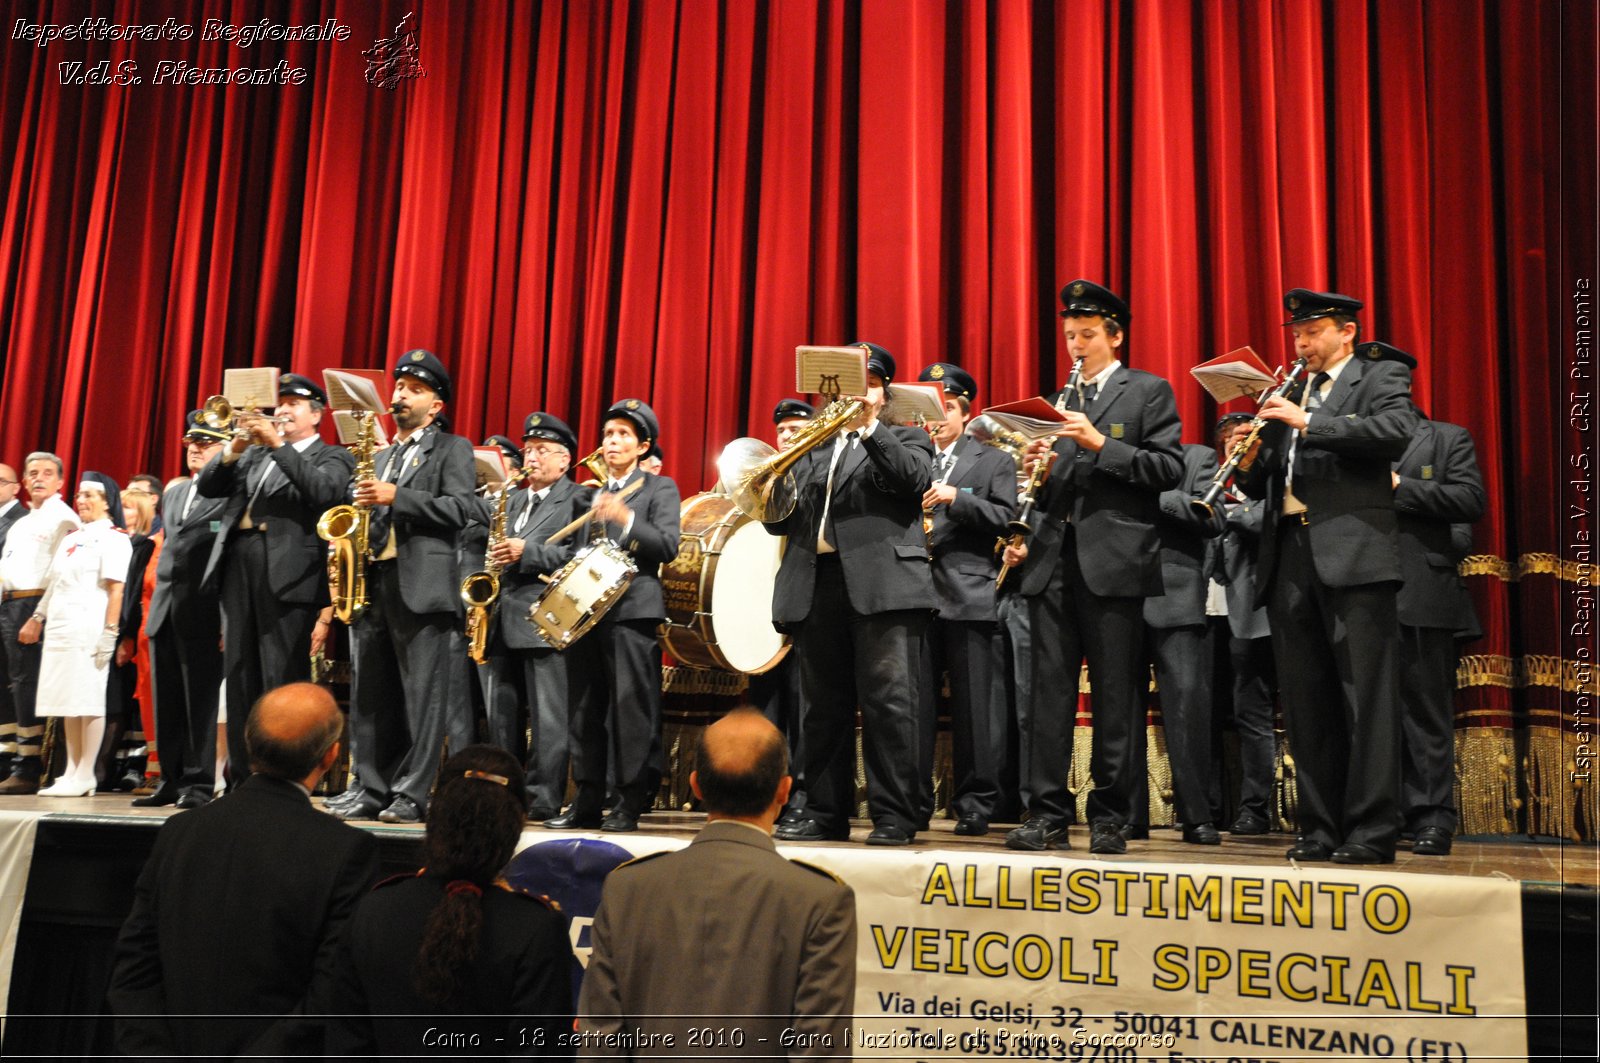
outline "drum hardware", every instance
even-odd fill
[[[667,616],[660,636],[663,650],[687,666],[743,674],[759,674],[774,668],[788,651],[788,640],[771,626],[770,603],[785,540],[769,534],[759,523],[740,511],[728,496],[709,492],[685,499],[680,513],[680,553],[660,572]]]
[[[529,619],[555,650],[565,650],[601,620],[622,596],[638,572],[628,553],[610,539],[602,539],[579,550],[572,559],[552,576],[544,577],[548,587],[530,610]]]

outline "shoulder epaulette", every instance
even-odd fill
[[[415,872],[397,874],[376,883],[371,889],[374,891],[405,881],[417,878],[423,875],[424,871],[420,869]]]
[[[535,902],[554,912],[560,913],[562,909],[557,901],[545,894],[538,894],[524,888],[513,885],[502,879],[497,879],[495,885],[510,895]]]
[[[791,858],[789,862],[797,866],[830,879],[839,884],[844,884],[844,880],[831,870],[808,862],[803,860]]]
[[[665,855],[674,850],[661,850],[659,851],[640,855],[633,858],[618,865],[613,871],[639,864],[646,861]]]

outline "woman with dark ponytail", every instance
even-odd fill
[[[513,890],[498,876],[510,859],[525,823],[525,789],[519,762],[498,747],[478,745],[465,748],[447,761],[426,818],[426,866],[418,873],[385,881],[363,900],[352,918],[338,988],[328,1010],[338,1015],[330,1032],[330,1052],[353,1055],[412,1055],[427,1051],[425,1037],[449,1036],[436,1045],[479,1046],[496,1054],[570,1055],[557,1048],[558,1036],[573,1029],[571,983],[573,958],[565,919],[541,898]]]

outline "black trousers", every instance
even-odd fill
[[[1147,628],[1147,635],[1157,684],[1172,779],[1176,814],[1180,825],[1194,825],[1213,821],[1215,806],[1219,804],[1218,784],[1211,768],[1212,685],[1213,671],[1212,650],[1205,623],[1171,628]]]
[[[565,799],[573,721],[588,678],[586,640],[581,640],[566,652],[549,649],[503,649],[489,659],[487,667],[486,715],[489,740],[523,761],[530,809],[553,817]]]
[[[1135,815],[1143,800],[1145,779],[1144,730],[1145,659],[1143,649],[1142,598],[1096,596],[1085,585],[1076,555],[1074,529],[1068,525],[1059,561],[1043,591],[1030,598],[1032,685],[1023,741],[1027,748],[1022,783],[1030,791],[1029,813],[1060,825],[1072,821],[1073,801],[1067,786],[1078,697],[1079,663],[1088,661],[1093,731],[1091,774],[1094,788],[1086,805],[1090,823],[1128,824],[1145,821]]]
[[[835,557],[818,557],[812,607],[795,636],[800,662],[804,721],[808,814],[829,831],[844,829],[854,809],[855,713],[860,706],[870,816],[875,825],[891,825],[912,834],[920,826],[918,717],[922,642],[929,615],[923,610],[904,610],[865,615],[856,613],[849,602],[842,565]]]
[[[802,809],[806,804],[804,786],[803,717],[797,651],[793,646],[777,665],[765,673],[749,676],[747,696],[752,704],[786,736],[792,783],[788,808]]]
[[[38,597],[11,599],[0,604],[0,643],[4,652],[8,697],[0,701],[0,742],[4,742],[7,730],[15,747],[0,765],[0,776],[13,774],[32,779],[39,778],[43,727],[35,712],[42,640],[30,645],[21,644],[16,637],[41,602]]]
[[[1453,832],[1458,824],[1454,792],[1455,772],[1454,692],[1456,688],[1457,646],[1453,630],[1400,626],[1403,754],[1401,784],[1401,811],[1403,824],[1410,832],[1425,827],[1440,827]]]
[[[408,610],[401,597],[397,561],[372,562],[368,569],[369,605],[351,629],[352,677],[350,726],[353,762],[361,789],[386,803],[401,794],[425,810],[447,738],[453,751],[473,741],[467,684],[471,680],[461,619],[453,612],[417,614]]]
[[[622,810],[638,817],[651,809],[664,765],[661,744],[661,653],[656,635],[657,619],[615,621],[603,620],[584,636],[579,645],[590,643],[593,683],[574,716],[570,742],[574,751],[573,774],[579,790],[575,803],[587,811],[599,811],[606,792],[609,765],[618,788]]]
[[[1025,722],[1029,708],[1031,668],[1031,632],[1028,601],[1018,593],[997,594],[998,633],[994,645],[995,656],[991,668],[991,696],[1005,714],[1003,757],[998,772],[1000,799],[994,818],[1009,822],[1018,819],[1029,803],[1030,794],[1020,776],[1019,767],[1025,761]]]
[[[1391,854],[1399,831],[1400,742],[1398,622],[1396,616],[1396,584],[1385,582],[1346,587],[1326,587],[1316,576],[1307,526],[1287,521],[1280,529],[1277,569],[1268,608],[1289,743],[1297,768],[1300,836],[1330,846],[1354,842]]]
[[[267,543],[265,533],[238,530],[229,541],[223,567],[221,592],[225,682],[228,713],[228,773],[233,784],[241,783],[250,773],[244,733],[248,713],[262,693],[285,683],[310,680],[310,637],[319,609],[314,605],[281,602],[273,593],[268,582]]]
[[[1274,818],[1272,803],[1276,739],[1273,723],[1274,695],[1277,685],[1271,637],[1243,639],[1229,637],[1229,646],[1233,675],[1233,719],[1238,742],[1240,769],[1238,805],[1240,812],[1249,811],[1272,822]]]
[[[991,675],[995,657],[996,623],[955,621],[935,618],[930,623],[925,641],[926,669],[922,677],[922,706],[919,714],[920,768],[924,819],[933,811],[933,763],[938,695],[942,676],[949,676],[953,785],[950,807],[955,816],[974,814],[993,820],[1000,802],[999,772],[1005,756],[1006,702],[993,699]]]
[[[215,784],[216,730],[220,689],[223,673],[222,658],[217,649],[221,626],[219,616],[209,631],[179,632],[176,620],[170,618],[150,640],[156,738],[162,768],[163,786],[212,792]]]

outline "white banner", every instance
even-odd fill
[[[1526,1057],[1520,883],[1503,879],[1395,873],[1387,870],[1130,863],[1056,856],[923,850],[893,852],[785,845],[783,854],[828,868],[853,886],[857,897],[859,965],[856,1016],[848,1045],[814,1047],[857,1056],[924,1060],[994,1058],[1141,1060],[1359,1058],[1458,1060]],[[610,838],[533,844],[519,856],[550,867],[551,844],[586,866],[551,894],[573,896],[574,941],[584,961],[598,880],[624,854],[670,847],[660,839]]]

